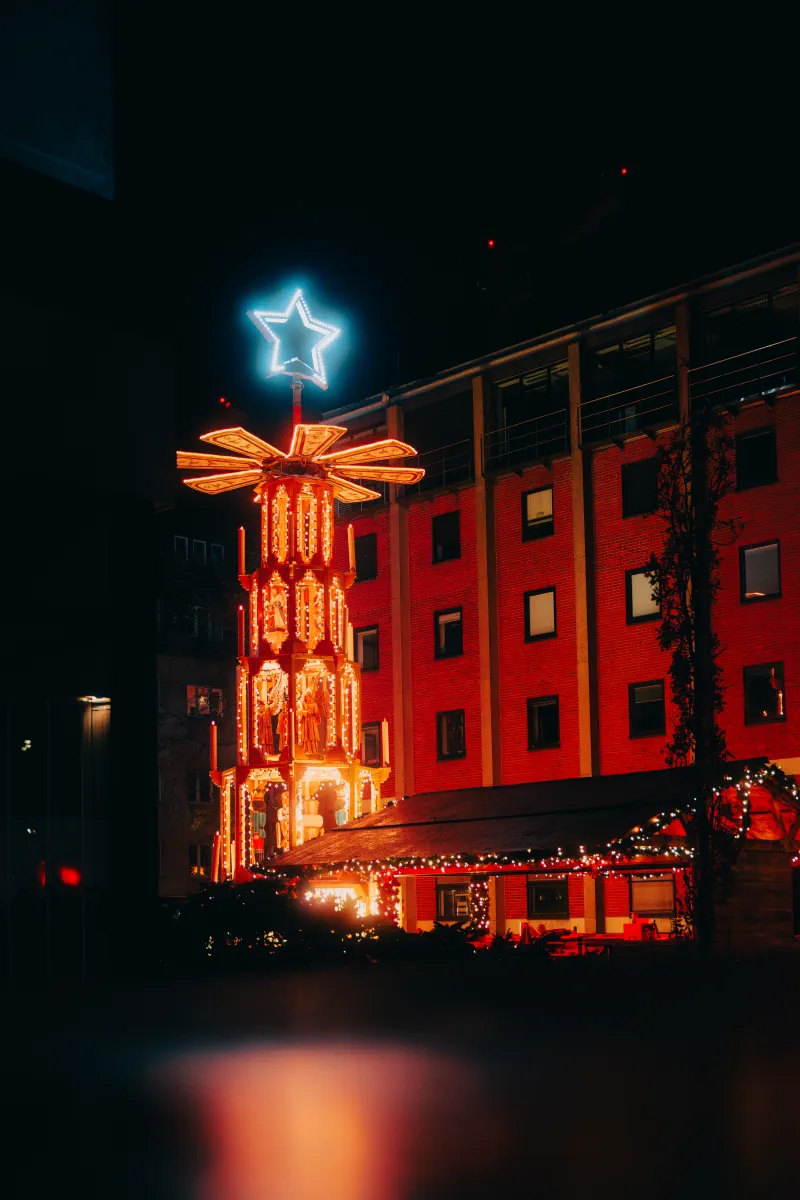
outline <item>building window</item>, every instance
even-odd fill
[[[379,637],[377,625],[354,630],[356,658],[361,667],[362,671],[377,671],[379,667]]]
[[[540,489],[526,492],[522,494],[522,537],[523,541],[538,539],[554,533],[553,500],[553,487],[547,487]]]
[[[653,586],[646,572],[640,569],[626,571],[626,615],[628,624],[640,623],[658,619],[661,614],[660,603],[653,598]]]
[[[207,548],[205,540],[194,539],[192,543],[192,554],[194,565],[202,566],[206,566],[207,556]]]
[[[186,693],[187,703],[187,715],[198,717],[210,716],[218,718],[223,716],[224,706],[223,689],[194,685],[187,685]]]
[[[674,897],[674,882],[672,874],[653,879],[641,879],[631,878],[631,914],[650,916],[672,916],[675,908]]]
[[[370,722],[362,724],[361,755],[362,764],[366,766],[382,766],[381,741],[381,722]]]
[[[753,546],[740,548],[740,567],[741,601],[746,602],[781,597],[780,547],[778,540]]]
[[[174,553],[177,560],[184,563],[188,561],[188,538],[184,536],[175,535],[173,539]]]
[[[461,758],[466,756],[465,737],[465,714],[463,709],[437,713],[436,719],[437,727],[437,745],[438,759],[443,760]]]
[[[187,801],[192,804],[207,803],[210,799],[210,780],[207,772],[193,771],[187,772]]]
[[[565,918],[569,916],[568,890],[568,882],[566,878],[555,880],[529,880],[527,886],[527,914],[529,919],[536,918]]]
[[[221,569],[224,565],[224,547],[222,544],[212,543],[210,547],[210,556],[212,568]]]
[[[532,750],[558,747],[560,743],[559,702],[558,695],[536,698],[528,698],[527,703],[528,749]]]
[[[470,897],[469,884],[461,883],[459,884],[437,884],[437,919],[441,921],[457,921],[468,920],[470,916]]]
[[[777,455],[775,429],[770,427],[741,434],[736,437],[736,486],[739,491],[772,483],[777,481]]]
[[[211,614],[208,608],[200,606],[191,606],[190,610],[191,630],[191,636],[202,641],[211,641],[212,625]]]
[[[665,709],[663,680],[629,684],[629,717],[631,738],[665,734]]]
[[[434,613],[434,632],[435,640],[434,653],[436,658],[442,658],[463,655],[462,608],[452,609]]]
[[[525,593],[525,640],[528,642],[556,636],[556,589],[551,587]]]
[[[377,555],[377,533],[369,533],[355,538],[356,582],[361,582],[376,579],[378,574]]]
[[[659,461],[655,456],[638,462],[622,465],[622,518],[652,514],[658,508],[658,487]]]
[[[209,874],[211,865],[211,846],[190,844],[189,847],[189,862],[190,874],[193,876],[206,876]]]
[[[432,548],[433,556],[432,561],[436,563],[461,558],[460,529],[460,511],[456,511],[432,517]]]
[[[745,724],[753,724],[786,720],[784,672],[783,661],[744,667]]]

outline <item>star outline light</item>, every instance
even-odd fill
[[[328,385],[322,353],[339,335],[340,329],[311,316],[307,303],[300,288],[298,288],[284,313],[259,310],[248,310],[247,315],[273,347],[269,376],[286,374],[308,379],[324,390]],[[306,328],[323,335],[311,350],[312,370],[298,358],[281,361],[280,356],[280,338],[272,326],[285,324],[296,308]],[[286,368],[293,365],[293,370]]]

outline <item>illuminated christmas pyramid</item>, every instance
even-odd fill
[[[240,427],[203,434],[202,440],[230,452],[229,456],[178,451],[177,467],[215,472],[183,481],[193,489],[214,494],[252,485],[261,511],[261,548],[259,564],[251,574],[246,571],[243,527],[239,532],[239,579],[249,598],[239,609],[239,650],[237,674],[237,766],[219,770],[216,749],[216,727],[212,727],[211,777],[220,786],[220,824],[212,871],[214,879],[243,878],[275,850],[294,846],[380,805],[380,786],[390,772],[388,766],[368,767],[361,764],[360,669],[355,661],[345,593],[355,579],[353,527],[348,528],[349,570],[334,567],[334,501],[356,502],[380,497],[378,493],[355,480],[384,481],[396,485],[417,483],[425,472],[416,468],[377,464],[417,453],[411,446],[394,439],[330,450],[347,431],[339,426],[296,424],[287,454]],[[384,724],[382,761],[388,765],[388,741]]]

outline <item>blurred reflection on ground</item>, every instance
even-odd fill
[[[793,1193],[796,1130],[794,1026],[800,1003],[800,964],[793,958],[703,965],[642,961],[622,964],[576,960],[537,966],[471,964],[430,968],[354,968],[224,984],[149,984],[81,994],[17,998],[8,1004],[6,1118],[12,1136],[3,1174],[12,1196],[193,1197],[371,1200],[521,1196],[761,1196]]]

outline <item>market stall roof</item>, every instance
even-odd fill
[[[662,812],[686,803],[692,789],[692,768],[685,768],[515,785],[418,794],[331,831],[272,860],[272,865],[316,866],[437,855],[521,854],[542,858],[557,854],[560,848],[566,856],[577,855],[581,846],[591,853]]]

